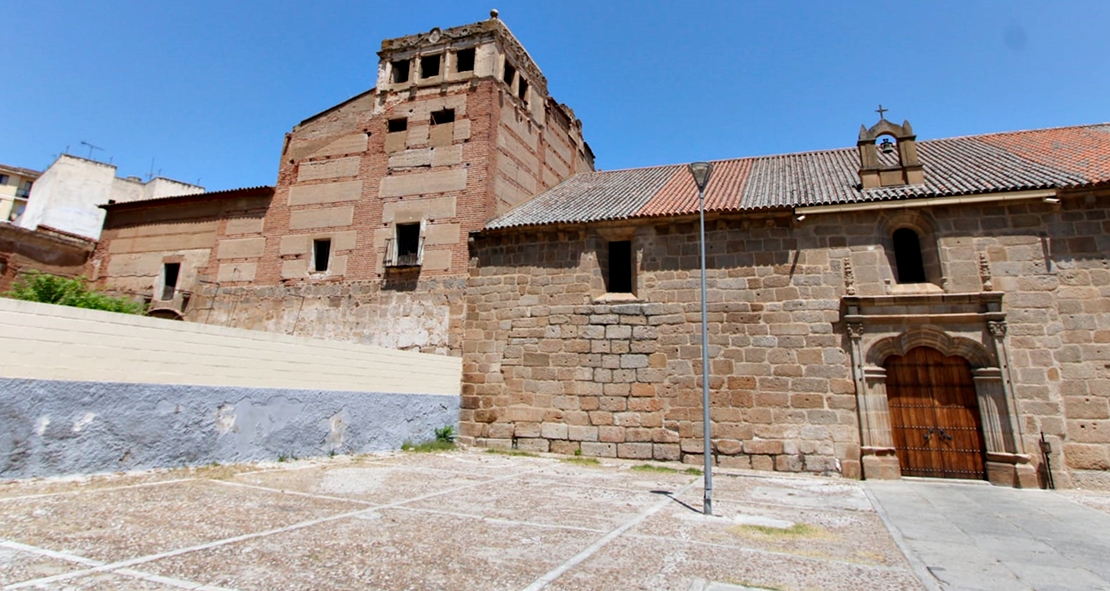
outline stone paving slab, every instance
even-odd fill
[[[276,491],[249,489],[211,480],[188,480],[152,484],[124,489],[83,491],[77,494],[8,499],[0,503],[0,520],[4,539],[44,549],[70,553],[90,559],[113,562],[162,552],[363,509],[364,505],[347,501],[299,497]]]
[[[714,516],[707,517],[677,505],[650,518],[632,530],[631,534],[730,546],[741,546],[762,551],[868,565],[907,568],[908,563],[895,543],[891,540],[878,516],[872,512],[850,511],[824,511],[812,509],[794,509],[775,505],[761,506],[749,503],[737,503],[717,498],[714,504]],[[688,493],[682,499],[692,505],[697,501]]]
[[[761,589],[848,591],[870,589],[917,591],[923,587],[907,569],[897,568],[870,567],[801,556],[761,552],[739,544],[727,545],[697,543],[683,540],[668,540],[664,542],[658,538],[622,538],[613,542],[578,567],[552,583],[547,589],[554,591],[611,591],[615,589],[659,589],[687,591],[698,578],[726,584]]]
[[[632,470],[637,463],[611,460],[595,465],[557,457],[513,457],[473,450],[438,454],[393,454],[19,482],[0,485],[0,588],[85,589],[311,590],[365,589],[391,591],[426,589],[526,590],[555,589],[629,589],[722,590],[772,588],[787,591],[822,589],[921,589],[907,560],[900,554],[858,482],[749,472],[715,476],[718,517],[701,516],[701,477],[678,469]],[[805,524],[802,535],[778,535],[737,522]]]
[[[981,484],[904,479],[899,482],[871,481],[865,485],[874,497],[876,505],[925,584],[933,589],[956,590],[1110,590],[1110,515],[1073,501],[1073,493],[1062,494],[1052,491],[1011,489]]]
[[[8,542],[0,545],[0,587],[23,581],[82,570],[85,566],[71,561],[44,555],[36,552],[29,548],[21,548],[14,544]]]
[[[334,466],[313,466],[306,469],[249,473],[233,477],[233,482],[266,488],[376,504],[387,504],[451,488],[485,484],[493,475],[473,474],[447,471],[416,466],[388,465],[371,461],[366,463]]]
[[[402,509],[389,509],[357,519],[348,519],[153,562],[144,568],[163,575],[243,590],[311,589],[317,590],[364,589],[396,590],[417,589],[445,589],[520,590],[600,536],[594,531],[542,527]]]

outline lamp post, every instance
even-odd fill
[[[712,501],[711,442],[709,380],[707,313],[706,250],[704,204],[704,192],[713,170],[713,164],[708,162],[695,162],[688,165],[688,169],[698,189],[699,201],[700,240],[701,300],[702,380],[703,408],[703,437],[704,483],[703,514],[712,516]]]

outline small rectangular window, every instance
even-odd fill
[[[440,70],[441,54],[426,56],[420,57],[420,76],[425,79],[439,76]]]
[[[9,180],[9,176],[0,174],[0,185],[7,185]]]
[[[633,274],[631,241],[613,241],[608,243],[608,255],[607,292],[614,293],[632,293]]]
[[[527,102],[527,97],[529,86],[527,82],[522,78],[519,80],[518,97],[523,101]]]
[[[401,83],[408,82],[410,74],[410,62],[406,60],[405,60],[391,62],[392,72],[392,83]]]
[[[431,125],[437,125],[454,122],[455,120],[455,113],[454,109],[445,109],[431,113]]]
[[[456,72],[468,72],[474,70],[475,58],[475,48],[469,48],[458,51],[456,55]]]
[[[407,118],[397,118],[388,120],[388,133],[402,132],[407,130]]]
[[[315,239],[313,242],[313,262],[312,270],[315,272],[323,272],[328,270],[330,255],[331,239]]]
[[[19,187],[16,191],[16,197],[25,198],[29,197],[29,193],[30,193],[33,182],[29,180],[26,180],[21,183]]]
[[[909,228],[901,228],[893,232],[892,238],[895,254],[897,281],[901,284],[927,283],[920,238],[916,232]]]
[[[504,67],[503,79],[506,84],[512,86],[514,80],[516,75],[516,71],[514,67],[506,61]]]
[[[175,293],[180,271],[180,263],[165,263],[163,266],[163,285],[161,297],[160,299],[164,301],[173,300]]]
[[[396,264],[399,266],[414,266],[419,265],[420,223],[412,223],[410,224],[397,224],[396,227]]]

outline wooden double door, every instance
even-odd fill
[[[933,348],[918,347],[901,356],[893,356],[885,363],[888,401],[894,443],[903,476],[916,476],[968,479],[984,479],[985,446],[975,386],[969,362],[961,357],[947,356]]]

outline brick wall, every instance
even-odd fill
[[[5,223],[0,223],[0,292],[7,292],[22,273],[33,270],[68,277],[75,277],[84,274],[86,264],[93,251],[94,243],[85,239],[55,232],[43,227],[37,230],[29,230]]]

